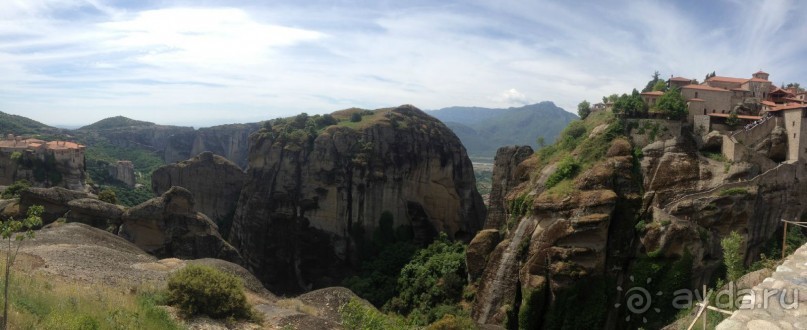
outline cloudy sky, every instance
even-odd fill
[[[715,71],[720,75],[746,77],[760,69],[770,72],[774,83],[797,81],[807,85],[807,22],[804,18],[807,1],[530,1],[508,0],[472,1],[374,1],[368,0],[288,1],[2,0],[0,4],[0,111],[23,115],[53,125],[80,125],[117,115],[168,124],[207,126],[212,124],[256,121],[301,113],[324,113],[350,107],[377,108],[411,103],[425,110],[453,106],[509,107],[549,100],[572,112],[582,99],[597,100],[607,94],[627,92],[646,83],[653,71],[701,79],[708,72]]]

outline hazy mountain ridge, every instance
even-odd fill
[[[470,155],[493,157],[498,147],[509,145],[529,145],[535,148],[539,147],[537,141],[539,137],[543,137],[546,144],[551,144],[566,125],[579,117],[566,111],[549,101],[539,103],[516,108],[499,109],[476,107],[452,107],[429,111],[428,114],[446,123],[460,139]]]

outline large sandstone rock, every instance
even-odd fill
[[[530,146],[506,146],[498,149],[494,161],[494,167],[492,175],[492,180],[489,205],[488,208],[488,216],[485,225],[485,229],[497,229],[506,222],[507,218],[506,202],[504,196],[510,191],[519,183],[522,181],[518,174],[517,166],[534,153]]]
[[[116,232],[121,221],[125,208],[121,206],[108,203],[92,198],[83,198],[69,201],[67,204],[69,211],[66,218],[68,222],[79,222],[101,229],[107,230],[111,232]]]
[[[438,232],[446,232],[452,238],[470,240],[483,224],[486,209],[476,188],[472,165],[460,141],[445,125],[413,106],[402,106],[391,110],[380,110],[364,118],[354,129],[340,124],[328,127],[312,141],[296,142],[281,132],[262,131],[252,135],[250,144],[249,181],[242,192],[229,239],[238,249],[250,269],[273,291],[284,292],[302,291],[337,284],[356,264],[356,239],[367,239],[379,225],[380,214],[385,211],[393,214],[393,227],[412,231],[417,242],[427,243]]]
[[[129,209],[123,215],[119,235],[133,243],[145,251],[158,257],[173,257],[186,259],[209,258],[217,258],[238,263],[241,261],[237,251],[221,237],[216,226],[208,217],[194,210],[194,199],[192,194],[186,189],[179,187],[173,187],[161,196],[150,200]]]
[[[135,187],[136,181],[134,167],[133,163],[130,161],[118,161],[108,166],[108,173],[110,177],[122,183],[131,188]]]
[[[498,230],[494,229],[486,229],[479,232],[468,245],[466,255],[466,263],[469,280],[474,281],[481,277],[490,255],[501,240],[501,236]]]
[[[25,190],[20,193],[21,214],[25,214],[30,206],[35,205],[40,205],[44,207],[44,211],[42,215],[43,224],[46,225],[64,216],[70,209],[67,203],[73,200],[85,198],[93,198],[96,196],[83,192],[70,190],[60,187],[54,187],[50,188],[30,188]]]
[[[546,179],[558,169],[554,164],[536,165],[531,170],[531,179],[505,192],[504,205],[525,197],[532,202],[532,209],[524,214],[514,214],[517,222],[501,231],[502,241],[493,249],[484,265],[471,314],[477,322],[499,324],[515,315],[507,312],[520,306],[519,315],[529,315],[545,322],[562,318],[571,324],[577,321],[576,313],[587,313],[586,321],[600,319],[591,327],[613,329],[643,326],[626,320],[628,310],[617,308],[600,309],[600,316],[592,315],[586,302],[598,300],[601,306],[625,305],[620,296],[604,301],[602,290],[616,290],[616,286],[626,287],[634,275],[647,276],[648,269],[662,269],[646,287],[653,290],[669,285],[699,287],[714,280],[722,266],[723,252],[719,242],[731,232],[742,233],[744,241],[742,252],[747,266],[755,261],[781,225],[781,219],[801,219],[806,212],[803,201],[807,196],[807,174],[804,164],[776,163],[786,143],[777,128],[757,145],[741,146],[751,151],[742,160],[731,162],[707,157],[698,150],[713,151],[718,142],[698,141],[688,134],[653,142],[642,148],[644,158],[634,159],[631,151],[638,145],[636,141],[614,140],[603,159],[589,165],[573,180],[573,188],[548,189],[544,186]],[[468,248],[468,269],[475,274],[481,260],[479,250]],[[692,272],[691,283],[674,283],[666,276],[680,276]],[[650,327],[662,326],[659,321],[648,318]],[[675,263],[691,259],[691,271],[685,263]],[[593,141],[581,141],[580,146],[590,146]],[[572,156],[581,156],[579,148],[571,152]],[[580,306],[580,310],[568,311],[569,306]],[[521,164],[534,163],[530,158]],[[483,241],[482,232],[477,237]]]
[[[215,126],[206,128],[201,128],[197,130],[190,152],[191,155],[196,155],[203,152],[208,151],[226,158],[233,162],[240,168],[246,168],[248,164],[249,144],[249,136],[260,128],[260,123],[251,123],[247,124],[235,124]]]
[[[196,210],[206,215],[218,224],[229,224],[232,220],[240,193],[247,180],[246,174],[232,162],[223,157],[214,154],[210,152],[203,152],[197,156],[185,161],[160,167],[152,173],[152,189],[155,195],[161,195],[174,186],[180,186],[190,191],[194,197]]]

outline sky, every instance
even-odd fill
[[[22,115],[51,125],[78,126],[116,115],[165,124],[197,126],[266,120],[306,112],[313,115],[353,107],[370,109],[410,104],[426,110],[452,106],[513,107],[549,100],[571,112],[583,99],[595,102],[605,95],[641,89],[656,70],[665,78],[675,75],[702,80],[705,74],[713,71],[722,76],[748,77],[760,69],[770,73],[773,83],[807,82],[807,26],[805,1],[583,1],[506,0],[484,1],[393,1],[379,0],[264,1],[214,0],[190,1],[106,0],[0,0],[0,111]]]

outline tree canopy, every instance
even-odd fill
[[[578,109],[578,114],[581,119],[585,119],[591,112],[591,107],[589,102],[585,100],[578,104],[577,111]]]
[[[678,88],[672,88],[664,93],[658,100],[657,104],[657,108],[672,119],[680,119],[686,116],[687,112],[687,106]]]
[[[643,116],[647,113],[648,107],[642,99],[639,92],[635,89],[634,89],[631,95],[623,94],[617,98],[617,99],[614,103],[614,113],[624,115],[630,117],[638,117]]]
[[[655,90],[654,87],[659,81],[663,82],[664,81],[660,79],[660,75],[658,71],[655,71],[653,75],[650,77],[654,78],[650,80],[642,91],[643,92],[647,92]]]

